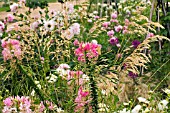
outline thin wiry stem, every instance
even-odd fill
[[[166,64],[170,61],[170,59],[168,60],[157,69],[149,78],[146,83],[147,84],[154,75]]]
[[[170,74],[170,71],[161,81],[155,88],[153,91],[154,92],[161,84]]]

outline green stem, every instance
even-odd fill
[[[30,86],[31,84],[33,88],[34,87],[35,92],[39,95],[40,99],[40,100],[44,101],[45,99],[44,95],[43,94],[39,88],[37,86],[34,81],[32,77],[28,75],[28,72],[24,69],[22,65],[18,65],[20,69],[26,76],[30,83]]]

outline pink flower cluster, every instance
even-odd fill
[[[4,100],[3,101],[4,105],[5,105],[2,111],[4,113],[18,112],[17,111],[17,109],[19,109],[21,113],[22,112],[27,113],[31,113],[32,110],[30,109],[31,103],[31,99],[30,101],[29,97],[22,96],[22,97],[17,96],[15,97],[9,97]],[[15,107],[17,106],[18,108]]]
[[[80,88],[79,88],[77,97],[75,98],[75,102],[77,105],[75,108],[75,112],[78,112],[84,105],[88,104],[89,100],[86,99],[86,98],[89,94],[89,92],[87,91],[83,91],[83,87],[81,85]]]
[[[68,7],[68,14],[72,14],[74,11],[74,5],[73,4],[69,4]]]
[[[67,38],[68,39],[72,39],[70,38],[74,37],[74,35],[79,35],[80,33],[80,24],[79,23],[75,23],[71,25],[68,29],[63,32],[63,36]]]
[[[15,17],[11,14],[8,14],[7,17],[7,22],[13,22],[14,18]]]
[[[126,34],[128,31],[129,20],[127,19],[125,19],[125,25],[123,26],[118,24],[118,20],[116,19],[117,17],[117,13],[113,13],[111,16],[112,20],[111,18],[111,22],[115,22],[116,23],[116,27],[115,25],[113,30],[112,28],[111,30],[107,32],[107,35],[110,37],[109,42],[111,45],[116,45],[117,47],[121,47],[121,46],[117,37],[115,36],[114,36],[116,32],[119,33],[121,33]],[[109,22],[105,22],[101,25],[104,25],[102,26],[106,28],[109,27],[110,24],[106,24]]]
[[[86,56],[89,60],[93,58],[98,57],[99,53],[100,48],[101,50],[101,45],[94,43],[90,42],[92,43],[87,42],[89,43],[85,43],[81,42],[83,43],[79,43],[79,49],[78,47],[75,51],[75,55],[78,56],[78,61],[80,61],[85,62]]]
[[[13,59],[13,57],[15,57],[20,60],[21,60],[21,56],[22,54],[20,46],[20,42],[18,40],[12,39],[8,39],[8,41],[0,41],[2,42],[1,46],[3,47],[2,55],[3,54],[4,61],[11,59]]]
[[[30,98],[25,96],[20,97],[18,96],[15,97],[9,97],[4,100],[3,99],[4,106],[2,112],[5,113],[19,112],[22,113],[33,113],[33,111],[35,110],[36,112],[38,109],[38,113],[43,113],[46,108],[43,102],[41,100],[41,102],[38,107],[36,104],[35,108],[34,110],[32,109],[30,108],[34,108],[32,103],[32,106],[31,103],[32,102]],[[45,102],[48,108],[46,109],[53,110],[54,110],[54,106],[52,102],[46,101]]]
[[[43,113],[46,108],[42,100],[39,106],[39,113]],[[46,101],[46,104],[49,110],[54,110],[54,106],[52,102],[48,101]]]
[[[145,38],[149,38],[154,36],[154,34],[152,33],[148,33],[147,37]]]
[[[76,81],[76,84],[81,85],[83,85],[86,81],[84,80],[88,77],[84,78],[86,77],[83,78],[83,74],[84,75],[82,71],[69,71],[68,74],[67,78],[68,82],[68,84],[70,84],[72,79],[76,79],[75,83]],[[87,75],[86,74],[86,76],[87,76]]]

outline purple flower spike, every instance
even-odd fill
[[[134,79],[134,78],[138,77],[138,74],[134,73],[130,71],[128,75],[130,77]]]
[[[140,41],[136,40],[135,39],[132,43],[133,47],[136,48],[137,48],[140,43]]]

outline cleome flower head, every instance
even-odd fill
[[[75,55],[78,56],[78,61],[86,62],[85,61],[85,59],[88,58],[89,60],[98,56],[99,54],[99,50],[101,49],[101,45],[95,43],[91,43],[87,42],[89,43],[83,43],[83,42],[79,44],[79,49],[78,47],[75,51]]]
[[[4,61],[11,59],[14,57],[15,57],[20,60],[21,60],[21,56],[22,54],[20,46],[20,42],[18,40],[12,39],[8,39],[8,41],[3,41],[5,40],[0,41],[2,42],[1,46],[3,47],[2,55],[3,54]]]

